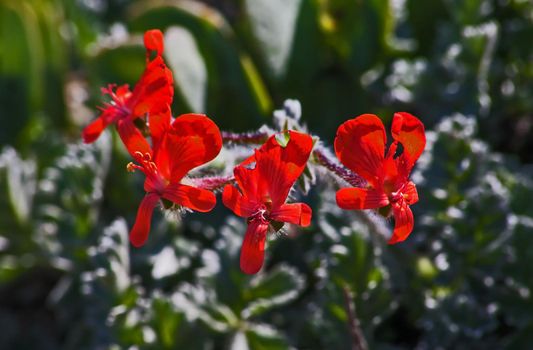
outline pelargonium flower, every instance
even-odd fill
[[[152,149],[138,129],[131,123],[124,124],[123,131],[120,135],[126,147],[137,163],[128,163],[128,171],[141,170],[146,176],[144,187],[146,194],[139,207],[135,223],[130,233],[130,241],[135,247],[143,246],[148,236],[150,228],[152,213],[156,205],[163,200],[169,201],[179,206],[201,212],[208,212],[216,205],[216,197],[212,192],[205,189],[194,187],[186,183],[185,178],[189,171],[215,158],[221,150],[222,140],[219,129],[213,121],[204,115],[192,114],[188,114],[177,117],[162,136],[160,144]]]
[[[287,133],[271,136],[261,148],[257,150],[253,156],[234,169],[234,174],[238,188],[232,185],[226,185],[223,192],[223,203],[237,215],[247,218],[248,226],[241,249],[240,264],[242,271],[248,274],[255,274],[261,269],[264,259],[264,248],[268,229],[278,231],[284,223],[296,224],[304,227],[310,225],[312,212],[310,207],[303,203],[295,203],[287,204],[286,200],[293,185],[305,168],[313,146],[313,141],[309,135],[289,130]],[[279,143],[276,136],[288,137],[288,143],[284,146]]]
[[[174,91],[172,74],[163,61],[162,54],[164,46],[162,33],[158,30],[148,30],[144,36],[144,41],[147,52],[147,65],[144,72],[132,92],[127,84],[117,87],[113,83],[106,88],[102,88],[102,93],[111,96],[111,102],[105,103],[100,116],[87,126],[83,131],[82,135],[85,143],[93,143],[108,125],[117,124],[120,133],[124,121],[131,123],[136,119],[147,116],[150,120],[150,128],[152,136],[157,139],[162,133],[161,122],[165,125],[170,124],[170,105],[172,101]],[[154,59],[150,61],[150,55],[153,50],[156,55]],[[156,119],[161,119],[161,121],[151,123]]]
[[[410,173],[415,163],[423,151],[426,143],[424,127],[421,121],[409,113],[399,112],[394,115],[392,126],[392,136],[394,140],[385,156],[386,134],[383,124],[377,116],[370,114],[365,114],[345,122],[338,129],[334,145],[337,157],[344,165],[364,178],[368,184],[367,188],[343,188],[336,193],[337,205],[343,209],[380,209],[380,213],[390,214],[390,208],[395,220],[395,228],[389,241],[390,245],[405,240],[412,231],[414,224],[413,214],[409,206],[418,201],[418,195],[415,184],[409,180]],[[402,146],[403,151],[397,156],[398,144]]]

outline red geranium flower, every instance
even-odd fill
[[[144,187],[146,194],[139,207],[135,224],[130,233],[130,242],[137,247],[142,246],[148,237],[153,209],[162,198],[180,206],[201,212],[208,212],[216,205],[216,197],[212,192],[184,184],[183,179],[190,170],[203,164],[215,158],[221,150],[222,140],[219,129],[213,121],[204,115],[192,114],[188,114],[177,117],[162,136],[160,145],[153,150],[137,128],[131,123],[125,123],[120,135],[126,147],[138,164],[128,163],[128,170],[133,171],[137,169],[143,172],[146,176]]]
[[[279,230],[284,223],[293,223],[304,227],[310,225],[312,211],[308,205],[301,203],[285,204],[286,200],[290,190],[306,166],[313,144],[312,138],[308,135],[290,130],[285,136],[289,137],[288,143],[284,146],[280,145],[275,135],[269,138],[261,148],[255,151],[255,155],[234,169],[234,173],[238,188],[232,185],[228,185],[224,188],[223,197],[223,203],[237,215],[248,219],[248,225],[241,251],[240,264],[242,271],[248,274],[255,274],[261,269],[264,259],[264,248],[267,232],[270,228]]]
[[[162,58],[163,44],[163,35],[158,29],[145,32],[144,41],[147,52],[147,67],[132,92],[127,84],[117,87],[111,84],[106,88],[102,88],[102,93],[110,96],[113,101],[104,104],[101,115],[84,129],[82,135],[85,143],[93,143],[108,125],[117,123],[119,133],[121,133],[121,121],[133,122],[137,118],[146,116],[150,117],[150,128],[152,136],[157,140],[162,134],[160,122],[167,126],[170,122],[170,106],[173,96],[173,79],[171,71],[167,68]],[[156,57],[150,61],[150,55],[152,51],[156,51]]]
[[[385,156],[386,135],[383,124],[377,116],[370,114],[365,114],[344,123],[338,128],[335,144],[335,152],[340,161],[347,167],[362,176],[368,183],[368,188],[345,188],[338,191],[336,195],[337,204],[343,209],[372,209],[383,208],[389,215],[391,207],[395,222],[395,226],[392,237],[388,240],[390,244],[400,242],[406,239],[413,229],[414,219],[409,205],[418,202],[418,195],[415,184],[409,180],[410,173],[415,163],[423,151],[426,143],[424,127],[421,121],[412,115],[404,112],[394,114],[392,126],[392,136],[394,140]],[[398,143],[404,148],[401,154],[397,155]]]

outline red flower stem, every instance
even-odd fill
[[[324,149],[317,147],[313,152],[316,162],[320,165],[324,167],[337,176],[351,185],[355,187],[365,187],[366,181],[362,177],[341,165],[330,155]]]
[[[224,143],[245,144],[263,144],[267,140],[269,136],[267,133],[258,131],[254,132],[244,133],[236,133],[221,131],[221,135]]]
[[[348,323],[352,340],[352,350],[368,350],[368,345],[361,329],[359,320],[356,314],[355,303],[352,301],[353,295],[347,284],[342,287],[345,305],[345,309],[348,316]]]

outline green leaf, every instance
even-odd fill
[[[285,265],[282,265],[259,276],[250,282],[249,289],[246,294],[249,301],[248,305],[242,312],[242,318],[247,319],[262,314],[271,309],[289,303],[298,297],[305,284],[305,280],[295,269]]]
[[[169,68],[172,70],[176,84],[187,101],[192,110],[197,113],[204,113],[206,110],[207,78],[207,70],[199,49],[192,34],[186,29],[182,27],[172,26],[166,29],[165,38],[165,55]]]
[[[287,65],[293,45],[294,36],[296,29],[297,21],[302,1],[300,0],[245,0],[244,5],[247,16],[252,32],[256,39],[258,48],[266,59],[266,61],[273,75],[278,79],[284,75],[287,69]]]

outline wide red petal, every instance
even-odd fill
[[[159,196],[154,193],[150,193],[145,196],[141,202],[139,206],[135,223],[130,233],[130,241],[133,246],[138,247],[142,246],[146,242],[150,229],[153,210],[157,204],[159,200]]]
[[[344,188],[337,191],[336,196],[337,205],[342,209],[351,210],[374,209],[383,207],[389,204],[389,201],[385,193],[377,190],[360,188]]]
[[[249,201],[245,198],[243,196],[235,186],[231,185],[226,185],[224,188],[223,194],[222,196],[223,204],[231,210],[237,215],[243,217],[249,217],[253,215],[255,207],[254,204]]]
[[[338,129],[334,144],[335,152],[338,158],[344,165],[364,178],[375,187],[378,187],[380,181],[382,176],[382,166],[385,153],[386,135],[383,124],[377,116],[370,114],[363,114],[342,124]]]
[[[131,99],[128,102],[129,107],[132,111],[133,118],[146,115],[150,118],[151,115],[156,115],[168,113],[171,105],[174,93],[173,80],[172,74],[163,61],[162,57],[158,56],[148,64],[143,74],[133,90]]]
[[[131,119],[122,119],[117,122],[117,129],[122,140],[130,155],[136,159],[138,159],[138,153],[139,151],[142,155],[146,154],[150,154],[152,157],[152,151],[150,146],[140,131],[136,128]]]
[[[313,147],[312,137],[306,134],[293,131],[289,131],[289,141],[284,147],[277,142],[276,135],[271,136],[267,141],[256,153],[256,171],[259,171],[259,183],[258,187],[263,189],[266,187],[268,193],[261,193],[261,195],[270,197],[273,207],[279,207],[285,202],[289,192],[294,183],[302,173],[306,166]]]
[[[424,124],[416,117],[406,112],[399,112],[394,115],[392,126],[392,138],[402,144],[403,148],[403,152],[401,156],[405,159],[405,162],[409,172],[425,148],[426,140]]]
[[[83,141],[86,143],[91,143],[95,141],[100,135],[107,126],[108,125],[104,120],[104,118],[100,117],[91,122],[88,126],[87,125],[84,129],[82,133]]]
[[[163,35],[161,31],[157,29],[152,29],[154,30],[149,30],[145,32],[144,37],[144,44],[148,52],[153,50],[157,51],[157,56],[161,56],[163,52],[164,48],[164,40]]]
[[[412,231],[414,226],[414,218],[411,210],[405,201],[401,201],[392,205],[393,213],[395,222],[395,226],[393,234],[388,243],[393,244],[403,241],[407,238]]]
[[[290,204],[285,204],[275,210],[271,211],[271,218],[276,221],[281,222],[285,222],[299,225],[305,227],[309,226],[311,222],[312,212],[311,208],[307,204],[303,203],[294,203]]]
[[[213,209],[216,204],[216,196],[210,191],[203,189],[177,183],[175,184],[171,184],[165,188],[162,197],[184,207],[200,212],[207,212]]]
[[[213,121],[204,115],[194,114],[186,114],[175,119],[167,133],[156,159],[158,167],[163,168],[168,167],[172,182],[178,182],[192,169],[208,162],[216,157],[220,151],[222,146],[222,140],[219,129]]]
[[[240,261],[240,266],[242,271],[247,274],[254,274],[258,272],[263,265],[264,259],[264,253],[267,230],[268,230],[268,224],[258,221],[251,221],[249,224],[246,232],[241,250]]]

